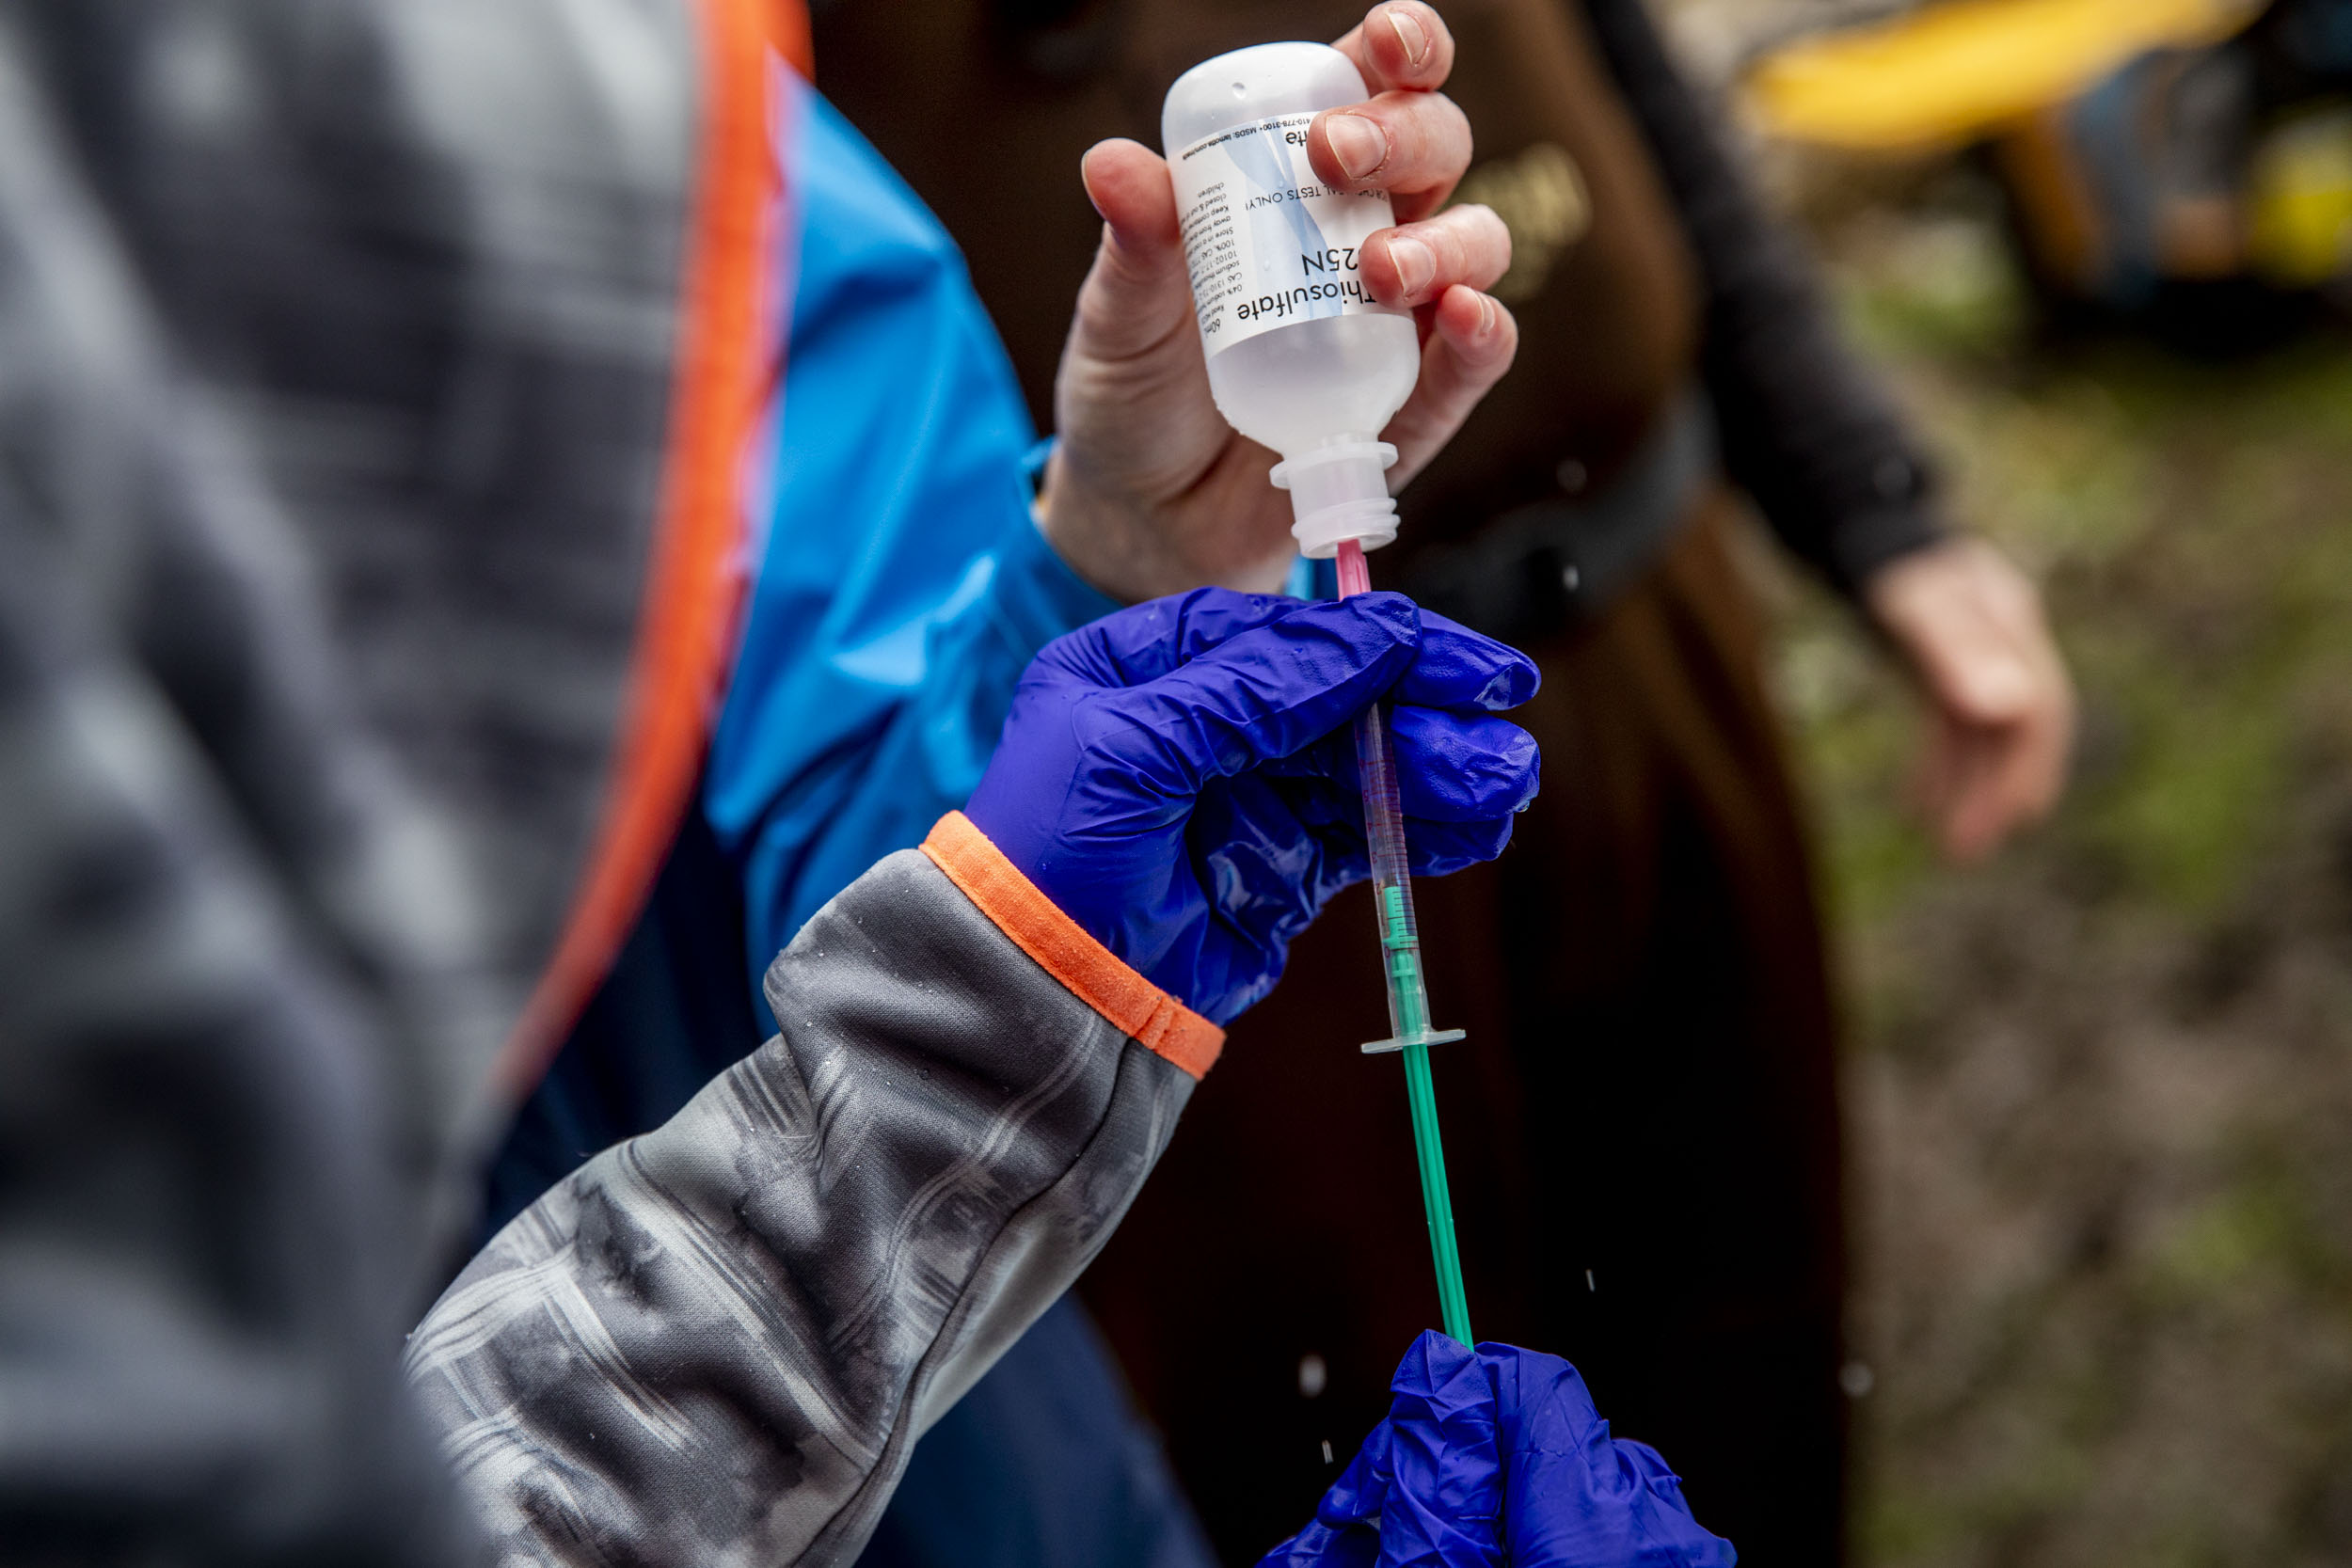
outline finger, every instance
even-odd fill
[[[1111,230],[1111,237],[1134,247],[1181,252],[1181,239],[1172,180],[1164,159],[1144,145],[1128,138],[1110,138],[1092,146],[1081,158],[1080,177],[1089,200]]]
[[[1984,724],[2018,723],[2065,684],[2062,666],[2049,641],[2038,592],[2027,578],[1989,545],[1974,539],[1955,539],[1901,557],[1880,570],[1865,590],[1873,613],[1908,657],[1933,701],[1966,722]]]
[[[1324,865],[1345,884],[1369,875],[1369,852],[1365,843],[1360,791],[1328,780],[1285,781],[1293,810],[1324,847]],[[1409,868],[1417,875],[1446,875],[1496,856],[1508,845],[1517,818],[1516,814],[1467,821],[1438,820],[1407,814],[1403,820]]]
[[[1360,272],[1365,285],[1380,303],[1410,309],[1437,300],[1456,284],[1482,291],[1491,288],[1509,268],[1513,247],[1507,226],[1487,207],[1471,205],[1451,208],[1430,219],[1383,230],[1370,237],[1362,247]]]
[[[1093,686],[1135,687],[1159,677],[1244,632],[1278,623],[1310,608],[1295,598],[1208,587],[1128,607],[1057,639],[1039,654],[1039,660],[1080,675]],[[1418,655],[1390,694],[1396,703],[1438,708],[1501,713],[1529,701],[1540,687],[1540,671],[1525,654],[1432,611],[1422,610],[1402,595],[1383,593],[1373,595],[1416,616],[1422,629]]]
[[[1201,962],[1218,964],[1227,974],[1210,990],[1222,1000],[1209,1010],[1213,1022],[1225,1022],[1266,994],[1279,976],[1290,942],[1311,923],[1334,893],[1369,876],[1369,857],[1359,821],[1331,821],[1326,813],[1297,810],[1299,797],[1329,786],[1251,775],[1212,782],[1202,793],[1186,831],[1196,879],[1208,892],[1213,932],[1203,943]]]
[[[1186,833],[1195,849],[1200,882],[1217,914],[1254,942],[1306,927],[1334,886],[1326,845],[1293,806],[1280,783],[1254,774],[1215,783],[1203,791]],[[1355,838],[1353,860],[1361,861],[1360,833],[1340,836],[1341,879],[1347,881],[1348,838]]]
[[[1945,635],[1931,645],[1932,650],[1922,662],[1934,696],[1965,721],[1981,724],[2004,724],[2021,721],[2042,693],[2031,664],[2013,644],[2005,628],[1975,606],[1955,611]]]
[[[1927,675],[1941,714],[1936,773],[1922,775],[1935,785],[1930,805],[1947,857],[1963,864],[1980,860],[2019,828],[2046,816],[2062,792],[2072,745],[2074,696],[2064,668],[2041,626],[2038,605],[2026,605],[2023,623],[1995,627],[2006,657],[2025,672],[2026,696],[2019,704],[1983,673],[1997,658],[1981,646],[1958,659],[1971,668],[1946,678]],[[2016,716],[1997,722],[1977,722],[1975,713],[2006,711],[2014,706]],[[1963,684],[1974,682],[1973,695]]]
[[[1448,96],[1429,92],[1385,92],[1358,104],[1323,111],[1310,126],[1307,146],[1311,165],[1319,179],[1342,190],[1389,192],[1400,220],[1417,219],[1439,209],[1468,168],[1474,146],[1467,116]]]
[[[1192,328],[1192,302],[1170,176],[1164,160],[1140,144],[1124,138],[1097,143],[1081,160],[1081,179],[1089,198],[1104,220],[1104,230],[1092,268],[1080,291],[1076,324],[1093,356],[1113,361],[1148,353],[1175,333]]]
[[[2066,728],[2054,710],[2044,710],[2018,724],[1985,733],[1977,742],[1978,757],[1955,785],[1947,832],[1947,851],[1963,863],[1983,857],[2016,831],[2047,816],[2063,788],[2069,741]]]
[[[1947,818],[1945,833],[1945,852],[1953,863],[1963,865],[1977,863],[1991,854],[2018,822],[2001,785],[2001,759],[1997,748],[1979,748],[1957,787]]]
[[[1382,438],[1399,448],[1399,463],[1391,471],[1391,486],[1400,487],[1441,449],[1487,392],[1510,368],[1518,344],[1518,326],[1509,310],[1487,294],[1458,285],[1440,296],[1433,314],[1431,335],[1423,346],[1421,376],[1410,397],[1384,432]]]
[[[2021,721],[2026,732],[2021,742],[2023,800],[2029,814],[2037,817],[2053,808],[2065,788],[2074,740],[2076,701],[2072,680],[2043,610],[2039,591],[2023,574],[2017,574],[2004,618],[2010,627],[2010,640],[2033,673],[2037,698]]]
[[[1365,832],[1360,791],[1327,777],[1281,777],[1272,765],[1246,777],[1259,779],[1280,793],[1292,813],[1323,849],[1323,865],[1344,885],[1369,875],[1369,850]]]
[[[1091,685],[1111,688],[1137,686],[1158,678],[1205,652],[1246,632],[1278,622],[1304,609],[1300,601],[1281,595],[1249,594],[1212,587],[1143,602],[1110,614],[1049,643],[1038,656],[1040,661],[1075,673]]]
[[[1948,584],[1931,576],[1909,584],[1910,593],[1889,599],[1888,627],[1910,656],[1924,688],[1939,707],[1964,722],[1978,724],[2008,723],[2019,719],[2035,696],[2032,673],[2014,646],[2008,630],[1984,599],[1982,581],[1958,575]]]
[[[1464,715],[1411,706],[1397,706],[1389,715],[1403,807],[1409,816],[1433,820],[1469,822],[1516,815],[1534,799],[1540,787],[1540,750],[1531,734],[1510,721],[1486,715]]]
[[[1983,612],[1998,626],[2010,657],[2025,670],[2030,694],[2011,722],[1997,728],[1979,799],[1959,832],[1963,848],[1974,854],[1986,853],[2016,831],[2047,816],[2063,792],[2073,747],[2075,702],[2071,680],[2049,628],[2037,587],[2020,571],[1988,551],[1989,565],[1980,575]]]
[[[1930,714],[1927,736],[1913,771],[1912,790],[1915,807],[1925,820],[1933,826],[1940,842],[1948,847],[1950,811],[1961,771],[1961,752],[1963,742],[1960,727],[1947,715],[1937,709]]]
[[[1533,659],[1518,650],[1429,610],[1419,609],[1423,639],[1418,657],[1391,695],[1397,704],[1448,709],[1503,713],[1531,700],[1541,688],[1541,673]]]
[[[1994,776],[1992,757],[1987,753],[1972,770],[1972,777],[1962,785],[1954,800],[1945,833],[1945,853],[1955,865],[1972,865],[1984,861],[1999,845],[2014,825],[1998,795],[1986,786]]]
[[[1211,778],[1230,776],[1295,752],[1345,723],[1387,690],[1409,664],[1420,643],[1419,619],[1408,600],[1394,594],[1365,594],[1345,600],[1303,604],[1282,618],[1237,635],[1146,684],[1112,693],[1075,711],[1082,744],[1116,758],[1120,767],[1169,796],[1197,794]]]
[[[1408,816],[1437,821],[1466,822],[1499,818],[1516,814],[1534,799],[1540,786],[1540,752],[1533,736],[1510,721],[1483,714],[1466,715],[1400,705],[1388,713],[1401,807]],[[1266,773],[1285,777],[1324,779],[1345,794],[1361,795],[1361,778],[1352,727],[1263,767]]]
[[[1999,799],[1994,784],[1999,774],[2003,737],[1998,731],[1954,724],[1947,745],[1937,819],[1943,852],[1954,863],[1966,864],[1979,861],[1994,847],[2001,833]]]
[[[1350,57],[1373,93],[1390,90],[1433,90],[1444,85],[1454,60],[1455,43],[1443,19],[1429,6],[1418,0],[1396,0],[1372,8],[1363,22],[1336,42],[1335,47]]]
[[[2048,659],[2043,680],[2052,696],[2028,718],[2026,754],[2031,765],[2028,771],[2031,786],[2025,795],[2028,812],[2038,819],[2055,808],[2066,790],[2073,763],[2076,737],[2076,703],[2072,682],[2055,646],[2045,640],[2044,648]]]
[[[1508,847],[1517,819],[1514,816],[1500,819],[1469,823],[1407,821],[1406,833],[1410,868],[1414,875],[1424,877],[1447,876],[1496,858]]]

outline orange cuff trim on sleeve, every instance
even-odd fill
[[[518,1105],[540,1082],[612,966],[643,910],[691,799],[735,657],[745,575],[743,555],[748,515],[742,475],[772,381],[771,317],[780,309],[771,265],[773,213],[783,192],[770,87],[768,46],[772,34],[791,38],[798,0],[700,0],[693,11],[700,45],[701,117],[661,486],[619,733],[595,837],[559,939],[492,1071],[506,1101]]]
[[[1119,958],[1053,904],[961,812],[950,812],[937,823],[920,848],[1012,941],[1079,998],[1128,1036],[1198,1081],[1220,1055],[1225,1031],[1169,996]]]

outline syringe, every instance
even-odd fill
[[[1375,704],[1359,718],[1356,736],[1374,893],[1379,924],[1391,1038],[1363,1045],[1365,1053],[1401,1052],[1445,1333],[1465,1345],[1473,1344],[1456,1244],[1427,1048],[1465,1037],[1462,1030],[1432,1031],[1415,920],[1399,792],[1387,726]],[[1339,592],[1343,598],[1369,591],[1368,567],[1360,542],[1348,538],[1338,543],[1336,560]]]

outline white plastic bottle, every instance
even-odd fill
[[[1376,438],[1416,385],[1420,356],[1410,313],[1374,303],[1362,287],[1359,252],[1363,239],[1394,222],[1386,194],[1344,195],[1322,184],[1307,158],[1307,134],[1316,112],[1368,98],[1365,82],[1347,56],[1323,44],[1283,41],[1234,51],[1195,66],[1171,87],[1163,110],[1163,150],[1170,165],[1211,388],[1220,412],[1236,430],[1281,454],[1270,477],[1292,493],[1295,537],[1304,555],[1329,559],[1343,539],[1359,539],[1368,550],[1393,540],[1397,522],[1385,474],[1397,453]]]

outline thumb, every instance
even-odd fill
[[[1402,594],[1375,594],[1301,606],[1292,614],[1232,638],[1157,679],[1109,696],[1089,743],[1126,760],[1170,796],[1194,796],[1213,778],[1235,775],[1304,748],[1352,720],[1391,688],[1417,657],[1421,636],[1418,611]]]
[[[1105,221],[1098,254],[1079,294],[1076,322],[1081,351],[1098,359],[1116,360],[1138,356],[1162,343],[1176,328],[1189,325],[1191,298],[1171,178],[1166,162],[1137,142],[1119,137],[1097,144],[1081,160],[1081,178],[1090,201]]]

